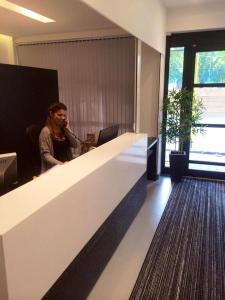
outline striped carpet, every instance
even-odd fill
[[[186,178],[180,183],[175,184],[168,202],[147,254],[138,278],[131,295],[130,300],[136,299],[169,300],[181,299],[202,300],[208,299],[213,300],[225,299],[225,183],[221,181],[212,181]]]

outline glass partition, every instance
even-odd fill
[[[176,89],[180,89],[182,87],[183,73],[184,53],[184,47],[178,47],[174,48],[171,48],[170,50],[169,69],[169,73],[168,90]]]
[[[197,84],[219,83],[225,83],[225,51],[209,51],[205,52],[198,52],[196,53],[195,66],[195,72],[194,83]]]
[[[194,88],[195,95],[201,99],[202,99],[205,109],[204,114],[203,112],[201,123],[204,124],[224,124],[225,122],[225,87],[202,87],[200,88]]]

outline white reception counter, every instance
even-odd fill
[[[31,300],[40,299],[44,295],[111,213],[144,173],[146,169],[147,135],[143,134],[126,133],[62,166],[57,166],[36,179],[16,189],[0,198],[0,300]]]

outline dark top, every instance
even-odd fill
[[[53,143],[54,155],[55,159],[59,160],[59,161],[63,162],[71,160],[71,158],[69,154],[70,152],[70,143],[67,137],[63,140],[59,140],[53,139]]]

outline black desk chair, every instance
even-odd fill
[[[26,129],[26,134],[28,139],[30,150],[32,157],[33,172],[33,176],[36,176],[40,174],[41,168],[41,160],[39,146],[39,136],[42,129],[42,127],[41,125],[33,124],[31,125],[29,125]]]

